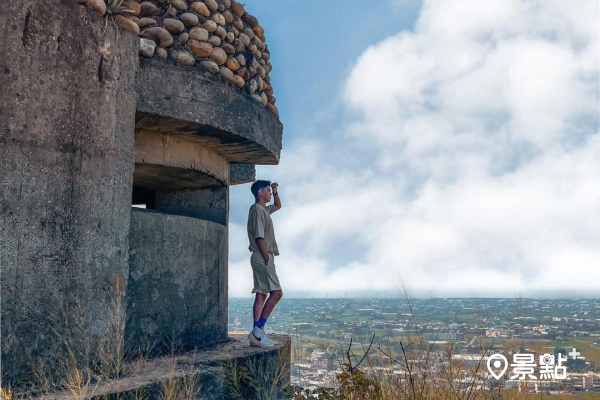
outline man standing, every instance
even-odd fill
[[[251,292],[256,294],[253,308],[254,326],[248,337],[252,346],[273,347],[273,341],[264,334],[264,324],[283,294],[275,268],[274,256],[279,254],[275,238],[273,224],[270,215],[281,208],[281,204],[278,194],[278,184],[265,180],[258,180],[252,184],[251,189],[256,202],[250,207],[248,216],[247,229],[249,241],[249,249],[252,253],[250,260],[253,271],[254,287]],[[267,205],[272,195],[274,199],[274,205]]]

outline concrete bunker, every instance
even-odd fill
[[[8,3],[0,18],[0,26],[9,27],[1,42],[0,77],[0,182],[2,186],[0,224],[2,382],[25,388],[35,359],[48,364],[65,355],[64,342],[54,331],[93,343],[88,352],[92,361],[97,361],[97,347],[113,327],[111,300],[116,295],[126,306],[116,317],[125,323],[125,335],[133,340],[132,348],[149,340],[159,343],[150,357],[158,357],[173,337],[181,350],[222,345],[233,341],[227,330],[227,310],[229,186],[254,181],[254,164],[278,164],[283,133],[267,73],[271,68],[263,35],[254,17],[226,15],[237,2],[207,0],[208,16],[199,16],[196,26],[186,25],[178,35],[169,31],[173,44],[163,36],[150,56],[145,50],[151,35],[141,39],[121,28],[141,18],[129,15],[115,27],[93,11],[101,2],[89,0],[86,8],[71,0],[59,0],[59,4],[36,0]],[[222,28],[242,24],[229,45],[239,47],[239,37],[253,51],[242,51],[250,65],[236,78],[206,62],[227,53],[237,58],[224,38],[222,45],[211,44],[215,56],[193,55],[194,63],[187,62],[180,36],[206,24],[220,13],[228,17]],[[139,3],[140,13],[150,10],[157,25],[174,24],[165,19],[189,19],[193,4],[179,1],[177,9],[162,0]],[[77,304],[82,315],[75,333],[67,322],[47,319],[63,305]],[[255,351],[238,348],[238,357],[254,357]],[[283,337],[274,353],[290,346],[289,340]],[[145,204],[144,210],[132,204]]]

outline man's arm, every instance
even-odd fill
[[[269,254],[267,250],[264,238],[260,237],[256,238],[256,241],[261,253],[262,254],[266,264],[268,264],[269,258]]]
[[[278,193],[274,193],[274,209],[275,211],[280,209],[281,208],[281,204],[280,195],[279,197]]]
[[[271,184],[273,196],[274,196],[274,205],[273,212],[279,210],[281,207],[281,202],[280,198],[278,194],[278,184],[275,182]]]

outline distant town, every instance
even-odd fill
[[[455,378],[457,386],[475,386],[489,390],[500,388],[552,395],[579,392],[600,392],[600,299],[550,299],[517,297],[503,298],[355,299],[319,299],[283,298],[266,324],[266,332],[290,335],[292,339],[292,382],[301,387],[335,387],[336,375],[340,373],[344,352],[351,352],[359,360],[366,352],[370,369],[400,376],[407,374],[407,367],[397,360],[401,358],[430,369],[432,379],[441,379],[440,372],[450,364],[462,366],[462,374]],[[229,331],[249,330],[252,326],[252,298],[229,298]],[[495,363],[502,355],[509,364],[501,378],[494,377],[487,364],[491,356]],[[530,360],[527,368],[519,364],[518,357]],[[551,363],[553,368],[541,365]]]

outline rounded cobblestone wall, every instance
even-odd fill
[[[220,75],[230,83],[245,91],[254,99],[270,109],[273,113],[278,114],[269,75],[272,68],[269,49],[265,41],[264,31],[255,17],[249,14],[240,3],[229,0],[204,0],[200,1],[172,0],[149,0],[145,1],[131,0],[74,0],[81,4],[85,4],[102,15],[113,16],[116,24],[140,36],[140,57],[150,57],[163,59],[167,62],[194,67]]]

